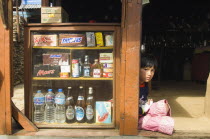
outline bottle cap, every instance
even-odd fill
[[[37,90],[37,93],[41,93],[41,90]]]
[[[93,94],[93,88],[91,87],[89,87],[89,92],[87,93],[92,94]]]
[[[48,92],[52,92],[52,89],[48,89]]]
[[[81,89],[83,89],[83,86],[78,87]]]
[[[68,87],[68,89],[72,89],[72,87]]]
[[[62,89],[58,89],[58,92],[63,92],[63,90]]]

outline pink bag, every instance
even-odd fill
[[[148,112],[146,116],[141,117],[139,120],[139,125],[138,129],[150,130],[151,131],[156,131],[170,135],[173,133],[174,125],[174,119],[169,116],[171,116],[171,112],[170,107],[167,101],[168,100],[160,100],[159,102],[153,103]],[[168,105],[169,107],[166,106]]]

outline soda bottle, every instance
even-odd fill
[[[58,89],[58,94],[56,94],[55,99],[56,108],[55,111],[55,119],[57,123],[64,123],[66,119],[65,118],[65,96],[62,89]]]
[[[34,101],[34,110],[35,108],[34,113],[34,122],[39,123],[45,122],[44,121],[44,112],[45,98],[41,91],[42,90],[38,90],[33,99]]]
[[[45,111],[45,122],[50,123],[54,123],[55,121],[55,105],[54,107],[55,99],[55,95],[52,91],[52,89],[48,89],[48,92],[45,96],[45,104],[46,102]]]
[[[68,88],[68,92],[67,93],[65,107],[66,105],[66,122],[69,123],[73,123],[75,120],[75,111],[74,107],[75,107],[73,96],[72,97],[71,90],[73,88],[69,87]]]
[[[90,66],[89,59],[88,55],[85,55],[84,67],[83,72],[84,75],[82,76],[87,77],[92,77],[90,75],[90,71],[91,67]]]
[[[95,116],[94,105],[95,101],[93,95],[93,88],[91,87],[89,87],[88,96],[87,95],[86,106],[86,122],[89,123],[94,123],[95,121],[94,122]]]
[[[76,108],[76,121],[80,123],[86,122],[85,121],[85,101],[83,91],[83,86],[80,86],[80,88],[77,101],[76,106],[75,110]]]
[[[84,66],[82,62],[81,58],[79,58],[79,74],[81,78],[83,75],[83,70]]]
[[[98,59],[95,59],[93,64],[91,68],[91,76],[95,78],[99,78],[102,77],[102,66],[99,64]]]

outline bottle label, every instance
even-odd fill
[[[89,100],[93,99],[93,96],[90,96],[86,99]]]
[[[65,104],[65,99],[63,98],[55,98],[55,103],[57,104],[61,104],[61,105]]]
[[[34,97],[34,104],[36,105],[40,105],[44,104],[45,100],[45,97]]]
[[[84,109],[83,108],[78,106],[77,108],[76,106],[76,117],[77,121],[79,121],[83,120],[84,116],[85,112],[84,114]]]
[[[88,105],[86,111],[86,118],[89,120],[93,119],[94,114],[93,107],[90,105]]]
[[[78,96],[78,100],[84,100],[84,97],[82,96]]]
[[[93,69],[93,77],[96,78],[100,78],[101,74],[101,69]]]
[[[90,75],[90,67],[88,66],[84,66],[84,75],[85,77],[89,77]]]
[[[70,120],[74,119],[75,116],[74,115],[75,112],[73,107],[71,106],[67,108],[69,109],[66,110],[66,117],[69,121]]]
[[[66,99],[69,100],[73,99],[73,97],[71,96]]]
[[[55,100],[55,96],[46,95],[45,100],[46,98],[46,102],[54,102]]]

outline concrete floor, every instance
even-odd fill
[[[151,93],[150,96],[155,101],[162,99],[167,99],[171,107],[172,111],[172,117],[174,118],[175,122],[175,133],[181,133],[179,134],[174,136],[174,138],[179,138],[179,136],[183,137],[183,134],[187,132],[190,133],[195,133],[190,136],[194,137],[195,135],[200,137],[203,138],[203,135],[210,137],[210,119],[207,119],[204,115],[204,98],[205,94],[206,86],[205,84],[201,84],[190,82],[182,82],[168,81],[166,82],[159,82],[161,83],[155,82],[153,83],[154,88]],[[16,106],[22,111],[24,110],[24,105],[23,84],[19,85],[17,85],[14,90],[14,95],[12,99]],[[45,129],[41,130],[37,133],[25,133],[27,134],[20,132],[15,133],[15,135],[21,136],[22,135],[36,135],[40,136],[41,135],[45,135]],[[139,136],[144,137],[146,137],[151,136],[151,132],[145,131],[140,131],[140,132]],[[165,138],[166,136],[156,132],[154,136],[157,136]],[[113,138],[116,137],[121,137],[117,134],[118,131],[114,132],[113,133]],[[92,137],[95,134],[100,133],[96,131],[92,132],[93,133]],[[62,132],[71,134],[69,131],[65,132],[63,130],[59,132]],[[187,137],[190,134],[186,134]],[[77,133],[79,132],[75,132],[73,133]],[[89,132],[91,131],[86,131]],[[78,136],[80,135],[75,135]]]

